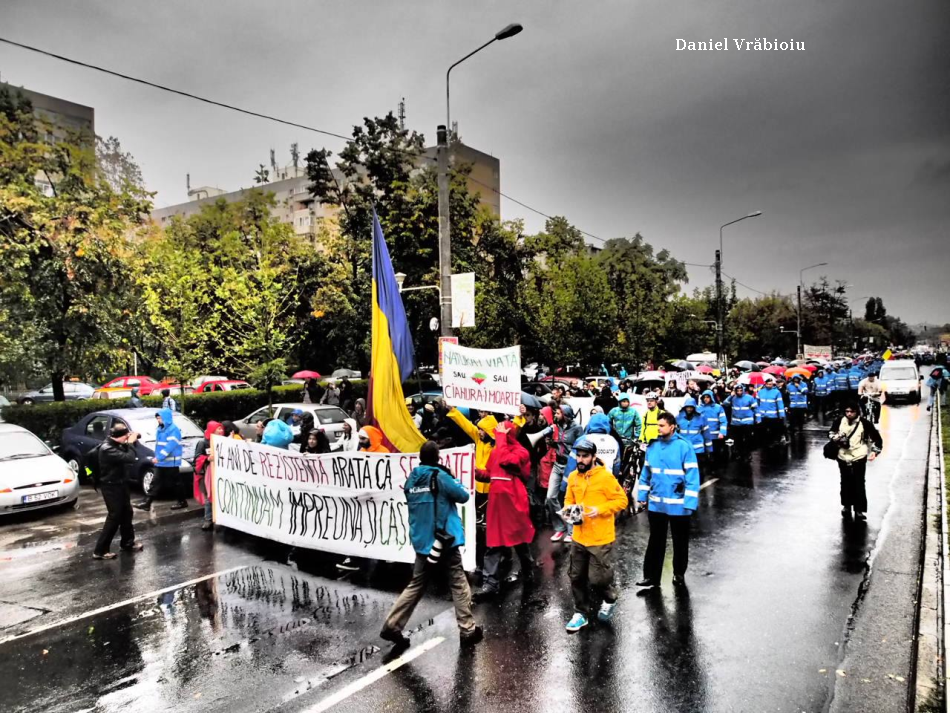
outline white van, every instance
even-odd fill
[[[892,403],[899,400],[905,400],[915,403],[920,403],[921,397],[921,380],[916,364],[914,360],[892,360],[884,363],[879,374],[879,378],[883,385],[886,392],[886,400]]]

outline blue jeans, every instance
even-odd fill
[[[549,481],[545,504],[551,516],[553,525],[555,532],[566,532],[571,535],[573,531],[573,525],[565,522],[558,512],[562,509],[560,494],[560,486],[564,476],[565,464],[554,463]]]

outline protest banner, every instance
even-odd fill
[[[408,508],[403,488],[410,471],[419,464],[418,453],[394,453],[341,452],[325,454],[302,454],[248,441],[240,441],[215,435],[212,439],[213,514],[215,523],[261,537],[294,546],[351,556],[408,563],[414,562],[415,555],[409,536]],[[474,446],[442,450],[441,460],[469,492],[474,491]],[[474,497],[460,507],[467,544],[462,549],[463,566],[469,571],[475,570],[475,514]]]
[[[447,404],[512,415],[520,413],[521,397],[521,367],[520,346],[497,349],[475,349],[445,342],[443,346],[442,381],[444,399]]]
[[[832,360],[832,346],[825,346],[803,345],[802,350],[802,357],[806,359],[821,359]]]

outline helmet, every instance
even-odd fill
[[[656,392],[650,392],[646,394],[646,400],[658,400],[658,396]]]
[[[574,451],[584,451],[592,454],[596,454],[597,450],[596,444],[587,437],[580,437],[574,444]]]

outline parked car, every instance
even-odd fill
[[[144,384],[140,387],[139,396],[143,397],[151,395],[160,396],[163,389],[169,389],[171,396],[182,396],[183,387],[179,384],[162,383]],[[184,386],[184,394],[192,394],[196,390],[191,386]]]
[[[148,376],[120,376],[113,379],[104,384],[99,388],[123,388],[130,389],[134,387],[140,387],[145,384],[158,384],[159,382]]]
[[[0,424],[0,515],[64,505],[74,507],[78,504],[79,488],[78,477],[65,461],[53,452],[43,441],[26,429],[13,424]]]
[[[95,387],[86,383],[69,381],[63,383],[64,394],[66,400],[76,400],[92,398],[95,391]],[[27,405],[35,403],[51,402],[54,400],[53,387],[51,383],[38,390],[32,391],[22,395],[17,400],[18,404]]]
[[[119,387],[101,387],[96,389],[92,397],[93,399],[102,400],[110,400],[130,398],[131,396],[131,388]]]
[[[206,393],[228,391],[253,388],[247,381],[239,380],[221,380],[219,381],[211,381],[205,382],[198,387],[195,393]]]
[[[362,375],[361,371],[344,368],[337,368],[330,374],[330,378],[337,379],[341,379],[345,377],[351,379],[360,379]]]
[[[891,360],[884,363],[881,367],[879,378],[883,385],[886,395],[886,402],[893,403],[900,400],[904,400],[914,403],[920,403],[921,397],[921,377],[914,359],[906,360]]]
[[[0,393],[0,423],[4,423],[4,419],[2,417],[2,410],[3,408],[11,405],[10,401],[4,396]]]
[[[314,414],[315,425],[323,428],[330,442],[332,450],[337,450],[342,446],[338,442],[342,436],[344,420],[350,417],[340,408],[335,406],[299,403],[282,403],[273,405],[273,413],[265,406],[255,411],[243,419],[236,421],[235,425],[245,439],[254,439],[256,435],[256,424],[269,418],[277,418],[288,422],[294,410],[308,411]],[[295,436],[299,435],[300,431],[299,425],[290,425]]]
[[[132,431],[140,433],[141,437],[135,444],[137,460],[126,467],[126,478],[128,482],[139,487],[148,495],[153,495],[154,473],[153,459],[158,425],[155,415],[159,409],[149,408],[132,409],[111,409],[88,414],[72,426],[63,430],[60,452],[72,471],[79,476],[85,477],[85,455],[104,440],[115,422],[122,422]],[[180,429],[182,436],[183,459],[180,472],[184,479],[192,475],[197,443],[203,436],[201,429],[187,417],[179,413],[174,413],[174,422]]]
[[[203,375],[192,380],[191,386],[196,390],[200,388],[204,384],[208,382],[221,381],[227,381],[231,379],[227,376],[217,375]]]

